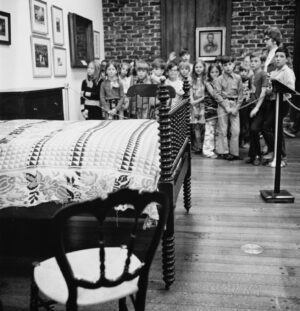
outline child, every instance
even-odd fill
[[[106,66],[105,71],[107,79],[102,82],[100,89],[100,102],[105,114],[105,119],[110,119],[117,118],[117,113],[121,108],[123,103],[124,97],[124,93],[123,86],[119,79],[118,74],[118,65],[110,60]]]
[[[99,99],[100,77],[100,66],[99,62],[95,61],[91,61],[88,65],[87,72],[87,78],[82,81],[81,90],[81,112],[84,118],[90,120],[94,119],[98,120],[102,119],[102,111],[100,107]]]
[[[217,78],[215,83],[216,91],[216,98],[218,105],[218,126],[217,147],[217,151],[220,158],[229,160],[231,161],[240,159],[239,156],[239,134],[240,130],[239,113],[239,109],[243,100],[243,87],[241,77],[233,72],[235,65],[235,59],[230,56],[225,56],[222,59],[223,71],[222,75]],[[230,123],[230,139],[228,144],[228,133],[229,121]]]
[[[179,56],[180,58],[180,62],[183,62],[188,64],[190,68],[190,72],[191,72],[193,68],[193,64],[190,63],[190,52],[186,49],[184,49],[180,51]]]
[[[173,87],[174,88],[176,93],[176,97],[179,98],[184,94],[183,87],[183,82],[179,77],[178,67],[176,63],[172,62],[170,62],[167,66],[167,75],[168,77],[165,82],[165,85],[169,85]]]
[[[214,82],[217,77],[221,75],[222,71],[220,66],[216,64],[211,64],[208,69],[207,76],[207,80],[205,84],[206,90],[204,102],[205,114],[205,133],[203,147],[203,154],[207,157],[215,159],[217,156],[215,152],[214,153],[216,147],[215,144],[216,131],[217,121],[217,107],[218,105],[215,98],[215,89]]]
[[[154,103],[153,99],[149,99],[147,100],[137,95],[138,96],[131,97],[130,100],[129,107],[129,111],[130,117],[135,118],[141,119],[149,118],[152,116],[153,108],[155,103]],[[149,75],[149,66],[144,60],[140,60],[136,62],[136,76],[132,76],[131,83],[131,85],[138,84],[152,84]]]
[[[119,115],[121,118],[125,116],[126,118],[128,115],[129,98],[127,97],[126,96],[127,92],[130,86],[131,81],[131,77],[130,72],[131,72],[131,68],[130,64],[126,62],[122,62],[120,68],[119,78],[121,83],[122,83],[124,92],[124,101],[122,107],[121,107]]]
[[[180,62],[178,66],[179,74],[179,78],[182,82],[183,81],[187,78],[190,84],[192,82],[191,75],[190,75],[192,69],[193,70],[193,65],[191,70],[190,63],[184,62]]]
[[[249,103],[250,99],[250,93],[252,88],[250,74],[250,69],[244,66],[245,65],[240,65],[239,69],[239,73],[242,79],[243,87],[243,100],[239,114],[240,114],[240,131],[239,144],[241,148],[247,148],[249,144],[249,113],[250,111],[247,105]],[[245,108],[243,107],[246,106]]]
[[[287,63],[289,59],[289,50],[285,47],[279,47],[275,53],[275,63],[276,69],[270,72],[270,78],[275,79],[279,81],[287,86],[292,89],[295,89],[295,75],[293,70],[288,67]],[[276,96],[273,90],[270,98],[271,104],[268,108],[266,119],[263,128],[263,133],[264,137],[269,149],[269,152],[274,152],[275,135],[274,131],[275,127],[275,117],[276,109],[275,111],[276,103]],[[284,96],[284,98],[281,110],[281,114],[280,118],[284,118],[288,112],[289,106],[288,102],[284,99],[290,97],[290,94]],[[281,166],[287,166],[286,155],[284,137],[283,133],[279,133],[282,135],[282,149],[281,153],[282,157]],[[275,167],[275,161],[269,163],[270,167]]]
[[[205,94],[205,88],[206,68],[205,63],[201,60],[199,60],[194,64],[192,72],[191,105],[191,119],[192,131],[194,135],[194,141],[192,141],[192,147],[196,153],[202,153],[202,146],[204,127],[205,122],[204,115],[204,104],[203,102]]]
[[[260,134],[264,120],[264,107],[262,106],[265,98],[266,92],[268,85],[268,80],[267,73],[262,70],[262,64],[264,60],[264,56],[259,53],[254,53],[250,56],[251,64],[251,68],[253,72],[253,78],[252,76],[253,84],[253,91],[251,95],[251,102],[257,100],[256,103],[253,103],[249,114],[250,120],[250,139],[249,158],[245,163],[251,163],[256,166],[260,165],[261,161],[261,153],[260,138]]]
[[[163,76],[166,68],[166,64],[164,60],[160,58],[156,58],[152,63],[152,72],[150,77],[151,79],[152,84],[159,84],[161,83],[161,79]]]

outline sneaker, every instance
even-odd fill
[[[229,155],[230,154],[218,154],[217,158],[219,159],[226,160],[227,160],[227,159]]]
[[[252,157],[248,157],[245,161],[246,164],[252,164],[254,159]]]
[[[229,161],[241,160],[242,159],[238,156],[234,156],[236,155],[229,154],[227,158],[228,162]]]
[[[268,153],[262,157],[266,160],[273,159],[274,154],[272,153],[274,152],[270,152]]]
[[[218,155],[214,153],[209,156],[208,157],[212,159],[217,159],[218,157]]]
[[[295,138],[296,136],[291,130],[287,129],[283,129],[284,134],[288,137],[291,138]]]
[[[261,164],[261,160],[259,156],[255,156],[255,157],[252,164],[255,166],[259,166]]]

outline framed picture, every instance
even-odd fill
[[[50,39],[48,38],[32,35],[31,38],[32,61],[33,71],[33,76],[36,77],[50,77],[51,75],[51,67],[50,46]]]
[[[0,44],[10,45],[11,43],[11,28],[10,17],[10,13],[8,13],[0,11]]]
[[[94,31],[94,58],[96,59],[100,59],[100,32],[96,31]]]
[[[40,34],[48,34],[48,20],[47,7],[47,3],[41,0],[29,0],[30,2],[30,8],[31,26],[32,32]]]
[[[69,36],[70,44],[70,50],[71,66],[74,67],[78,67],[78,68],[82,67],[86,68],[87,64],[94,59],[94,49],[93,40],[94,42],[93,33],[93,24],[91,20],[85,18],[73,13],[69,13],[68,16]]]
[[[203,28],[196,28],[196,57],[204,60],[205,61],[215,60],[216,56],[220,56],[225,54],[225,47],[226,27],[205,27]]]
[[[53,47],[53,60],[54,76],[59,77],[63,77],[67,75],[67,71],[66,54],[66,50],[65,48],[57,47]]]
[[[64,45],[64,33],[63,14],[63,10],[60,8],[56,6],[52,5],[51,10],[52,23],[53,39],[53,44],[56,45]]]

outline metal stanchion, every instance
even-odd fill
[[[276,92],[276,105],[275,136],[274,160],[273,158],[274,163],[276,163],[275,172],[274,190],[261,190],[260,193],[262,197],[266,202],[271,203],[293,203],[295,198],[286,190],[280,190],[281,168],[281,161],[282,139],[282,127],[283,119],[281,111],[282,111],[283,98],[283,94],[289,93],[294,95],[296,92],[280,82],[276,80],[272,80],[273,88]]]

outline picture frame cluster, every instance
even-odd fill
[[[53,43],[52,52],[52,58],[51,55],[51,47],[50,40],[47,36],[49,33],[48,6],[46,2],[42,0],[29,0],[31,25],[31,29],[32,33],[31,38],[32,63],[33,69],[33,77],[51,77],[52,71],[51,58],[53,62],[53,71],[55,77],[63,77],[67,75],[67,66],[66,49],[63,47],[65,43],[64,33],[63,10],[55,5],[51,6],[52,39]]]

